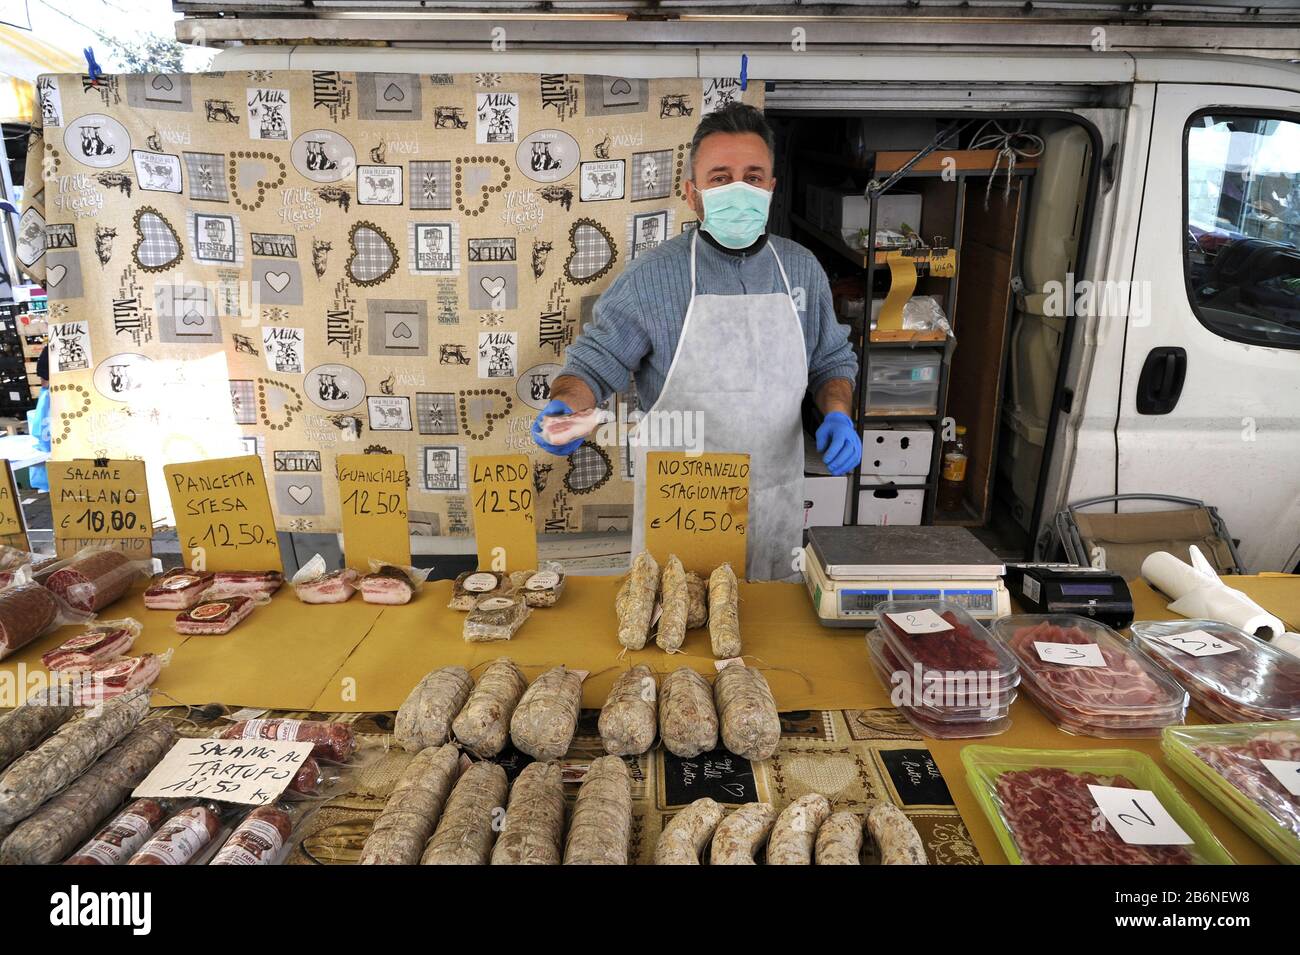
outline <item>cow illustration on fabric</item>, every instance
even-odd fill
[[[306,144],[307,148],[306,164],[308,169],[314,171],[326,171],[335,170],[339,167],[337,161],[329,157],[325,150],[325,142],[317,140],[308,140]]]
[[[511,118],[511,111],[507,108],[492,108],[492,115],[489,125],[489,134],[494,142],[508,142],[513,141],[513,126]]]
[[[321,240],[313,240],[312,245],[312,261],[313,269],[318,278],[323,278],[327,268],[328,254],[332,248],[332,243]]]
[[[550,154],[550,144],[544,141],[533,141],[532,146],[532,152],[530,162],[531,169],[536,172],[552,170],[560,168],[562,163]]]
[[[340,387],[337,381],[337,376],[323,373],[318,376],[318,394],[321,402],[331,402],[350,399],[350,395],[348,391]]]
[[[434,127],[440,129],[446,128],[463,129],[468,128],[468,122],[463,116],[463,108],[448,106],[434,106]]]
[[[92,157],[107,156],[115,153],[115,147],[110,144],[104,142],[100,135],[100,126],[81,126],[81,132],[82,138],[80,147],[84,157]]]
[[[233,104],[230,100],[220,99],[207,99],[204,104],[207,122],[225,123],[237,125],[240,121]]]
[[[553,250],[553,243],[536,240],[532,244],[531,265],[535,278],[541,278],[545,271],[546,267],[548,254]]]
[[[117,234],[116,228],[110,228],[96,225],[94,237],[94,248],[96,256],[102,267],[106,266],[112,258],[112,243]]]

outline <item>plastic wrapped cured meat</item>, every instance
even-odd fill
[[[481,758],[490,758],[500,753],[509,737],[511,717],[529,683],[517,665],[510,658],[498,658],[486,668],[453,721],[452,728],[457,741],[470,752]]]
[[[100,664],[78,674],[74,686],[74,698],[78,705],[93,706],[136,689],[151,686],[171,659],[172,651],[168,650],[163,654],[146,653],[138,656],[124,657]]]
[[[146,608],[164,610],[185,610],[197,603],[203,593],[213,585],[214,574],[194,571],[183,568],[173,568],[153,578],[145,591],[143,599]]]
[[[135,800],[119,813],[90,840],[66,861],[66,865],[94,865],[113,866],[125,864],[152,835],[167,816],[167,811],[163,804],[154,799],[143,798]]]
[[[128,861],[128,865],[185,865],[191,863],[204,852],[221,830],[221,817],[214,807],[203,805],[195,805],[174,814],[157,831]]]
[[[705,678],[689,667],[681,667],[669,673],[662,681],[659,704],[660,736],[666,749],[678,757],[692,758],[717,747],[719,727],[712,689]]]
[[[419,862],[423,849],[437,825],[449,795],[460,773],[462,757],[455,746],[448,744],[437,747],[429,747],[417,753],[403,771],[373,827],[357,861],[358,865],[413,865]]]
[[[466,617],[462,628],[465,641],[470,643],[510,640],[531,614],[531,609],[521,594],[512,593],[503,595],[491,595],[480,599]]]
[[[90,670],[116,659],[129,651],[142,630],[141,623],[131,618],[99,622],[42,655],[42,662],[49,670],[65,673],[73,673]]]
[[[612,419],[609,413],[596,408],[592,408],[583,411],[566,414],[548,415],[542,419],[541,426],[543,439],[549,444],[560,447],[585,438],[591,434],[602,424]]]
[[[270,597],[283,585],[283,573],[276,570],[267,571],[218,571],[214,573],[212,584],[209,590],[210,595],[232,595],[236,594],[257,597],[261,596]]]
[[[176,616],[173,626],[177,632],[186,635],[222,635],[230,632],[254,610],[260,600],[264,603],[268,598],[239,594],[206,598],[190,609],[182,611]]]
[[[636,665],[618,676],[599,715],[598,728],[605,750],[608,754],[620,756],[639,755],[649,750],[655,738],[657,719],[655,679],[648,666]]]
[[[560,666],[544,672],[529,686],[515,709],[511,719],[511,738],[516,748],[537,760],[544,761],[558,759],[567,753],[576,729],[581,701],[582,685],[587,673]]]
[[[432,570],[393,564],[370,560],[370,573],[361,578],[359,588],[365,602],[389,605],[403,605],[409,602],[427,579]]]
[[[1234,627],[1210,620],[1182,620],[1174,621],[1137,621],[1131,627],[1134,643],[1146,657],[1164,668],[1187,690],[1198,710],[1217,721],[1229,723],[1300,719],[1300,660]]]
[[[130,588],[134,580],[147,572],[147,563],[132,560],[118,550],[89,548],[80,552],[66,564],[48,575],[44,581],[45,586],[75,610],[87,613],[97,613],[124,595]]]
[[[627,765],[619,756],[602,756],[592,761],[580,787],[566,838],[564,865],[627,865],[631,830],[631,781]]]
[[[299,600],[308,604],[329,604],[346,602],[358,589],[359,574],[350,568],[329,570],[323,557],[317,554],[300,568],[292,579],[293,588]]]
[[[451,739],[452,723],[469,697],[474,685],[468,671],[462,666],[448,666],[430,672],[413,688],[397,712],[394,727],[394,740],[399,747],[408,751],[417,752],[429,746],[441,746]]]
[[[261,719],[236,722],[219,734],[221,739],[259,739],[310,742],[314,745],[310,753],[314,757],[345,763],[356,749],[356,740],[352,727],[344,723],[323,721],[312,721],[283,718]]]
[[[453,583],[453,593],[448,605],[451,609],[468,612],[473,609],[479,600],[488,596],[502,596],[510,593],[513,589],[509,579],[506,575],[492,571],[472,571],[460,574]]]
[[[31,583],[0,591],[0,660],[21,648],[55,627],[62,621],[62,612],[56,597],[41,584]]]
[[[781,734],[780,718],[769,686],[759,670],[735,663],[723,667],[714,680],[714,695],[724,746],[733,753],[751,761],[762,761],[770,758],[777,748]]]
[[[528,606],[534,608],[543,608],[555,605],[559,600],[565,585],[565,575],[560,564],[549,561],[541,570],[526,570],[511,572],[510,577],[511,584],[524,599]]]
[[[272,865],[278,862],[293,830],[293,819],[288,810],[275,806],[261,806],[255,808],[242,819],[211,861],[209,865]]]

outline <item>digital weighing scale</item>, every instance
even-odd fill
[[[1133,621],[1135,611],[1130,590],[1122,576],[1108,570],[1057,563],[1015,563],[1007,565],[1006,582],[1018,601],[1030,613],[1066,613],[1087,616],[1115,629],[1125,628]]]
[[[959,605],[978,620],[991,620],[1011,612],[1009,594],[1003,582],[1004,563],[965,528],[953,526],[892,526],[811,527],[809,541],[805,549],[804,577],[817,615],[823,624],[831,627],[872,628],[876,623],[876,606],[887,601],[924,601],[945,600]]]

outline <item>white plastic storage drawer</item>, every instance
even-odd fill
[[[862,475],[893,475],[917,479],[906,483],[921,483],[929,473],[933,447],[934,431],[929,425],[921,424],[865,429],[862,434],[863,452],[861,468]]]
[[[841,526],[848,497],[848,476],[804,476],[804,527],[829,526]]]
[[[869,373],[867,392],[867,409],[869,414],[902,413],[932,414],[937,411],[942,354],[935,350],[892,353],[871,353],[868,359]]]
[[[925,489],[902,489],[890,487],[878,487],[859,491],[858,525],[921,525]]]

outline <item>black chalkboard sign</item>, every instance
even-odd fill
[[[710,797],[720,803],[734,805],[758,800],[753,769],[750,762],[721,747],[692,758],[680,758],[664,750],[665,799],[667,806],[682,806],[702,797]]]
[[[952,805],[952,797],[944,779],[928,750],[920,749],[881,749],[879,753],[904,805]]]

